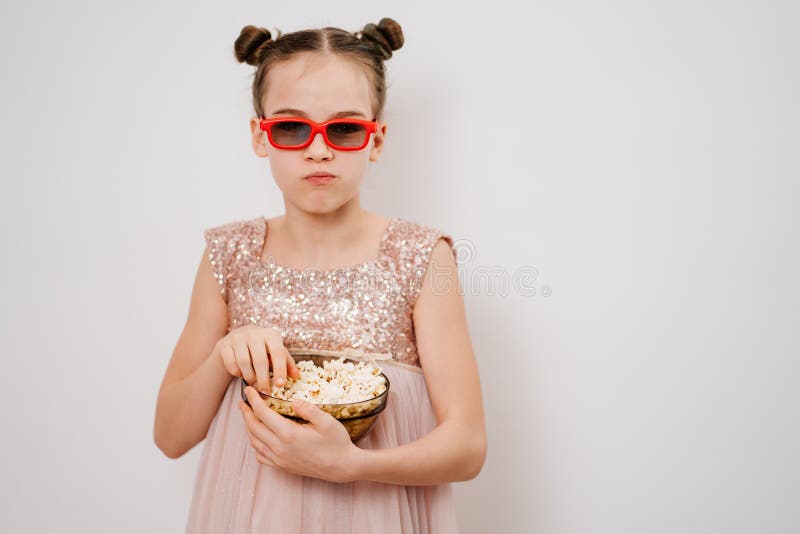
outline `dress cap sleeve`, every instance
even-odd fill
[[[418,299],[431,259],[433,249],[440,239],[444,239],[447,243],[457,264],[457,253],[452,235],[440,229],[408,221],[402,220],[396,227],[396,232],[392,235],[391,254],[396,262],[401,289],[412,309]]]
[[[229,279],[245,264],[257,258],[261,250],[260,246],[263,242],[264,226],[262,216],[253,219],[233,221],[228,223],[203,230],[204,238],[208,248],[208,256],[213,274],[219,285],[219,289],[225,302],[228,302]]]
[[[208,250],[208,257],[211,267],[212,273],[219,285],[219,289],[225,301],[227,302],[227,283],[228,271],[230,260],[230,254],[227,253],[228,249],[227,245],[230,243],[230,237],[225,230],[225,225],[204,229],[203,234]]]

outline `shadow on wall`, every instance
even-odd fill
[[[378,162],[372,163],[362,188],[362,205],[377,212],[402,217],[425,224],[431,218],[426,215],[446,210],[451,203],[443,186],[437,186],[437,178],[449,172],[447,167],[450,157],[442,153],[443,137],[447,132],[447,126],[439,121],[460,111],[447,109],[447,82],[436,80],[436,72],[417,73],[415,80],[404,84],[402,90],[394,93],[389,86],[384,118],[388,125],[385,147]]]
[[[535,345],[537,324],[532,318],[542,301],[540,295],[530,298],[516,294],[501,296],[462,287],[467,309],[471,336],[479,366],[488,436],[488,454],[481,474],[470,482],[454,484],[460,529],[463,534],[483,534],[487,532],[518,532],[520,523],[526,525],[526,533],[547,532],[553,508],[552,489],[537,423],[543,403],[536,400],[546,374],[539,369],[544,352]],[[462,208],[453,204],[454,196],[464,197],[465,193],[448,190],[453,182],[454,162],[463,166],[463,158],[470,158],[469,147],[447,137],[461,120],[448,121],[471,111],[457,108],[458,103],[451,98],[451,83],[439,72],[414,72],[414,79],[404,82],[402,91],[393,92],[390,86],[384,118],[388,125],[387,144],[378,163],[372,163],[362,189],[362,206],[379,213],[406,218],[424,224],[434,220],[463,218]],[[443,227],[457,240],[471,238],[452,227]],[[474,262],[462,267],[467,275],[479,264]]]
[[[545,418],[539,414],[546,408],[543,398],[547,373],[544,367],[544,350],[536,345],[537,330],[542,329],[541,322],[530,320],[542,302],[540,297],[529,298],[479,294],[466,294],[470,331],[480,371],[488,438],[488,450],[486,462],[480,475],[474,480],[454,487],[457,498],[459,523],[464,534],[492,532],[516,532],[521,524],[526,524],[526,533],[550,532],[555,497],[552,477],[547,468],[547,457],[540,422]]]

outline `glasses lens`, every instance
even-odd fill
[[[311,131],[311,126],[305,123],[297,121],[283,121],[271,125],[270,130],[271,137],[276,144],[287,146],[298,146],[307,141]]]
[[[327,128],[327,136],[332,144],[341,147],[355,147],[363,145],[366,139],[367,131],[366,127],[358,123],[348,122],[331,123]]]

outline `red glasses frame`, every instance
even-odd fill
[[[369,142],[370,134],[377,132],[378,122],[349,118],[341,118],[331,119],[322,123],[318,123],[309,119],[301,117],[280,117],[270,119],[262,118],[259,122],[259,128],[267,133],[268,138],[271,144],[276,148],[292,150],[300,150],[305,148],[311,144],[317,133],[322,133],[324,139],[327,145],[334,149],[342,151],[354,151],[363,149]],[[311,132],[307,140],[302,145],[282,145],[275,142],[270,131],[270,127],[274,124],[288,121],[293,122],[301,122],[311,127]],[[345,147],[334,144],[330,141],[326,130],[328,125],[341,123],[356,124],[366,127],[366,132],[363,144],[356,146]]]

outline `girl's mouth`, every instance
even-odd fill
[[[331,175],[314,174],[306,177],[305,180],[315,185],[322,185],[327,184],[331,182],[335,179],[335,176]]]

